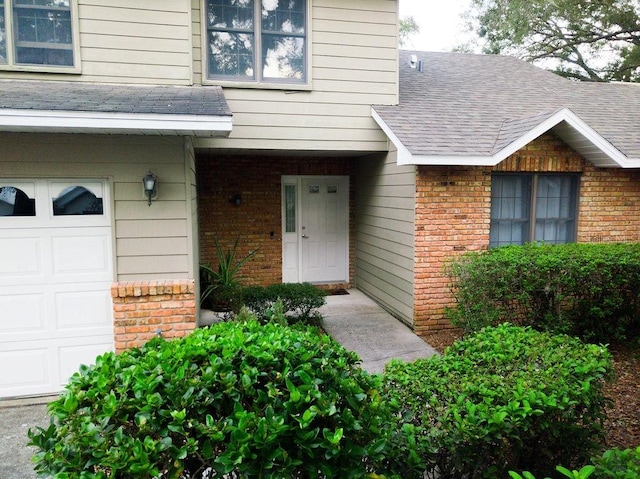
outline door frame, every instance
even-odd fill
[[[302,234],[302,186],[303,180],[312,179],[324,180],[329,179],[338,179],[344,182],[346,193],[344,209],[345,219],[345,242],[344,246],[345,260],[345,277],[341,280],[334,279],[315,283],[318,284],[349,283],[350,246],[350,177],[346,175],[281,175],[281,223],[282,245],[282,283],[297,283],[302,282],[303,276],[302,266],[303,262],[303,250],[301,246]],[[295,232],[287,232],[287,201],[286,186],[295,186]],[[295,246],[295,251],[290,250]]]

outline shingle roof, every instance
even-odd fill
[[[374,111],[403,147],[413,156],[434,157],[491,157],[536,127],[563,111],[575,114],[577,126],[584,131],[594,131],[592,136],[605,145],[609,143],[627,158],[640,164],[640,85],[630,84],[580,83],[566,79],[511,57],[454,53],[436,53],[400,51],[400,103],[395,106],[375,105]],[[423,69],[409,67],[409,55],[416,55]],[[574,116],[568,113],[557,116],[558,120],[565,123]],[[563,127],[568,136],[576,131],[572,125],[569,131]]]
[[[206,116],[228,116],[232,115],[221,88],[216,86],[143,86],[94,84],[78,82],[32,81],[0,80],[0,109],[110,113]]]

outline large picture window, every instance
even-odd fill
[[[208,78],[235,81],[289,83],[305,83],[307,79],[306,51],[307,49],[306,0],[206,0],[206,18],[207,38],[206,43],[208,70]]]
[[[577,175],[549,174],[499,174],[492,177],[491,204],[490,247],[494,247],[513,244],[521,244],[538,241],[553,244],[575,242],[578,179]]]
[[[0,0],[0,64],[11,66],[62,67],[72,67],[76,64],[74,44],[74,16],[71,0]]]

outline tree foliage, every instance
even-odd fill
[[[409,16],[400,19],[399,24],[399,42],[400,46],[406,46],[410,40],[412,36],[420,32],[420,26],[416,20],[413,16]]]
[[[543,66],[553,65],[558,73],[569,78],[591,81],[615,81],[640,82],[640,0],[472,0],[469,18],[471,27],[484,43],[483,49],[485,53],[514,55]]]

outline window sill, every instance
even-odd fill
[[[252,89],[271,90],[294,91],[312,91],[312,83],[310,82],[304,84],[294,83],[259,82],[228,81],[224,80],[203,79],[202,84],[205,85],[211,85],[220,86],[224,88],[233,88]]]
[[[61,74],[77,75],[82,74],[81,67],[65,67],[49,65],[16,65],[0,64],[0,72],[17,72],[38,73]]]

